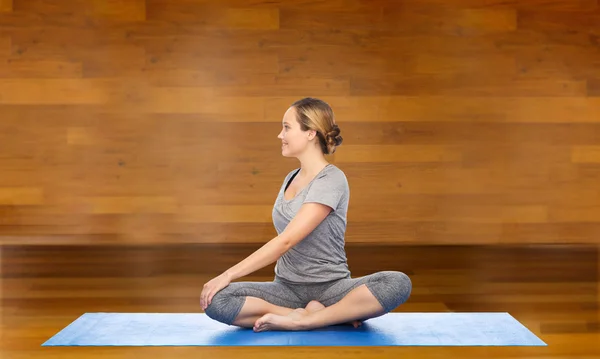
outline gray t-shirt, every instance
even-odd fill
[[[300,169],[296,169],[288,173],[281,187],[272,212],[273,223],[278,234],[282,233],[288,224],[298,212],[303,203],[316,202],[327,205],[334,209],[313,231],[278,259],[275,268],[275,276],[284,281],[294,283],[320,283],[350,277],[345,250],[345,235],[347,220],[347,212],[350,192],[348,182],[344,172],[333,164],[329,164],[318,173],[313,180],[292,199],[288,201],[284,197],[284,192],[290,182]]]

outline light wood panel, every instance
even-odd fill
[[[8,12],[12,11],[13,1],[14,0],[0,0],[0,12]]]
[[[319,96],[333,105],[345,142],[329,160],[346,172],[351,188],[347,242],[443,244],[458,243],[597,243],[600,233],[600,105],[599,66],[600,7],[596,0],[560,1],[439,0],[379,1],[268,1],[230,0],[217,3],[203,0],[63,1],[59,7],[49,1],[0,1],[0,229],[0,243],[141,243],[145,242],[262,243],[275,235],[269,214],[284,176],[299,163],[281,156],[277,137],[283,113],[292,102],[304,96]]]

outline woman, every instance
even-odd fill
[[[308,330],[333,325],[349,323],[357,327],[365,320],[390,312],[409,298],[412,287],[409,277],[402,272],[384,271],[357,278],[351,278],[347,263],[344,245],[349,194],[349,186],[344,173],[334,165],[327,162],[324,156],[333,153],[343,141],[330,106],[321,99],[305,98],[293,103],[283,116],[283,128],[278,137],[282,142],[282,154],[287,157],[295,157],[300,161],[301,167],[287,174],[273,208],[273,221],[278,235],[245,259],[204,285],[201,295],[201,307],[210,318],[229,325],[252,328],[257,332],[269,330]],[[231,282],[269,265],[276,261],[275,276],[272,282]]]

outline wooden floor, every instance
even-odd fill
[[[381,270],[400,270],[410,275],[414,285],[411,299],[395,311],[417,312],[474,311],[507,311],[547,343],[547,347],[383,347],[360,348],[262,347],[41,347],[42,343],[85,312],[104,311],[127,312],[199,312],[198,297],[203,283],[257,249],[255,245],[174,245],[152,247],[46,246],[1,246],[1,358],[119,358],[146,355],[150,358],[246,358],[319,357],[370,358],[374,357],[405,358],[597,358],[600,353],[599,262],[599,247],[569,246],[474,247],[430,246],[417,247],[348,245],[347,250],[353,277]],[[273,266],[269,266],[242,280],[271,280]]]

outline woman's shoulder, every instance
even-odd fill
[[[327,176],[328,177],[332,177],[346,180],[346,176],[344,172],[344,171],[337,166],[333,164],[329,164],[319,176],[319,177],[323,177]]]
[[[317,176],[316,180],[328,182],[330,186],[332,183],[336,183],[336,186],[341,186],[348,187],[348,181],[346,176],[343,170],[335,165],[331,164],[326,168]]]
[[[329,164],[315,179],[326,178],[331,178],[345,182],[347,182],[347,177],[343,170],[337,166],[333,164]],[[286,180],[290,179],[294,174],[300,170],[300,167],[293,169],[286,174],[285,179]]]

